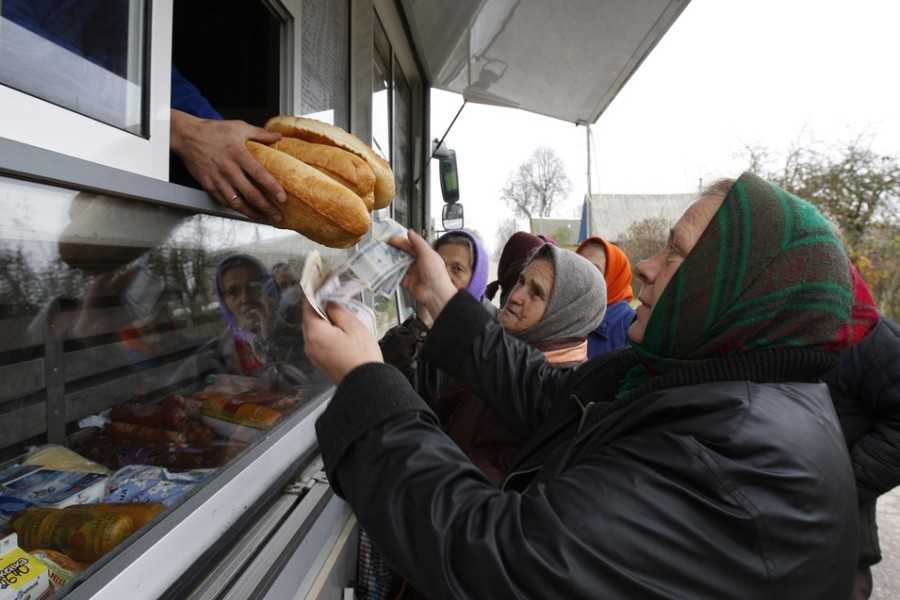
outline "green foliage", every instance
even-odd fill
[[[619,247],[623,250],[633,266],[642,260],[650,257],[659,252],[666,244],[672,223],[667,219],[661,216],[646,219],[632,223],[629,227],[628,232],[618,243]]]
[[[900,165],[896,157],[875,153],[861,135],[845,144],[820,150],[812,145],[795,145],[788,150],[783,166],[773,169],[768,166],[773,162],[769,150],[748,147],[750,169],[790,192],[815,204],[840,230],[849,255],[870,288],[881,312],[896,320],[900,317],[900,265],[897,258],[900,250]]]

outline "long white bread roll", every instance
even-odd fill
[[[247,148],[283,187],[289,198],[284,204],[276,203],[283,216],[283,220],[274,225],[280,228],[294,230],[319,243],[334,248],[346,248],[358,242],[371,226],[371,217],[362,199],[350,189],[306,163],[286,153],[266,145],[251,141],[246,141]]]
[[[361,198],[369,211],[373,210],[374,200],[374,189],[376,177],[366,161],[354,154],[334,146],[308,142],[297,138],[283,137],[270,146],[306,163],[338,181],[349,188]]]
[[[271,118],[265,124],[266,129],[278,132],[285,136],[297,138],[310,142],[338,147],[355,154],[366,161],[376,177],[374,193],[374,209],[384,208],[390,204],[395,194],[395,184],[392,169],[389,163],[359,138],[340,127],[310,118],[287,115],[279,115]]]

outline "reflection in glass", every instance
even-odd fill
[[[85,193],[0,177],[5,196],[0,201],[0,358],[0,418],[17,426],[0,428],[0,471],[36,458],[35,449],[62,448],[99,469],[116,492],[107,502],[150,501],[172,506],[271,431],[289,422],[296,409],[328,385],[312,367],[304,353],[298,285],[278,286],[271,270],[279,262],[299,274],[307,253],[314,248],[328,264],[344,260],[344,252],[318,246],[298,234],[258,224],[184,212],[139,201]],[[71,469],[55,458],[39,463],[52,470]],[[4,524],[13,515],[0,515]]]
[[[30,0],[4,0],[0,5],[0,83],[124,130],[145,136],[147,124],[142,119],[144,97],[145,69],[146,9],[145,0],[52,0],[41,2]]]
[[[396,139],[394,158],[392,164],[395,178],[396,196],[393,203],[394,219],[408,227],[420,231],[419,224],[414,223],[410,208],[412,194],[411,175],[411,163],[413,146],[412,142],[414,138],[412,128],[412,102],[411,91],[407,80],[400,67],[399,62],[394,60],[394,70],[395,141]]]

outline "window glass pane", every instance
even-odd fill
[[[412,192],[410,161],[412,160],[413,139],[411,101],[411,91],[406,79],[400,68],[399,64],[395,60],[394,69],[395,145],[392,164],[395,179],[396,195],[393,203],[394,219],[408,227],[418,230],[410,210],[410,203]]]
[[[345,252],[318,245],[293,232],[221,217],[192,214],[134,200],[90,194],[0,176],[4,196],[0,218],[0,422],[16,425],[0,427],[0,471],[24,463],[32,449],[56,443],[99,465],[108,487],[119,490],[105,501],[151,500],[171,507],[218,474],[228,464],[279,427],[287,426],[299,408],[329,386],[325,378],[314,370],[303,352],[298,281],[306,254],[315,248],[327,267],[346,261]],[[159,481],[166,494],[141,490],[142,481]],[[0,510],[0,526],[15,517]],[[46,468],[67,470],[50,461]]]
[[[146,136],[146,124],[143,119],[145,72],[146,0],[61,0],[41,2],[30,0],[4,0],[0,5],[0,83],[124,130]]]
[[[390,135],[391,126],[390,103],[392,52],[390,42],[376,14],[374,39],[372,118],[372,147],[391,162],[395,178],[395,185],[399,185],[396,168],[391,152]],[[379,339],[391,326],[397,324],[398,312],[398,298],[396,294],[390,298],[375,297],[374,306]],[[397,194],[391,205],[374,213],[373,218],[377,219],[395,214],[400,191],[397,186]],[[409,295],[401,288],[399,294],[402,298]],[[403,219],[395,218],[402,225],[409,226]]]
[[[373,71],[372,126],[372,147],[390,162],[392,162],[390,139],[390,129],[391,125],[390,112],[390,88],[391,80],[390,76],[391,58],[391,47],[386,34],[377,17],[375,21],[374,42],[375,40]]]
[[[347,129],[349,125],[349,7],[348,1],[322,0],[303,0],[301,24],[302,28],[302,114],[338,125]]]

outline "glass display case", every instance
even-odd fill
[[[47,550],[57,561],[63,590],[78,595],[81,585],[144,538],[143,556],[167,546],[161,523],[192,530],[191,543],[207,538],[196,550],[196,560],[241,528],[243,515],[254,505],[256,518],[289,487],[297,488],[288,495],[299,502],[306,485],[296,480],[315,464],[314,417],[324,404],[330,383],[313,368],[304,354],[298,278],[306,254],[314,248],[325,262],[344,260],[344,252],[320,246],[293,232],[133,197],[146,179],[136,177],[129,196],[84,191],[11,177],[0,177],[3,199],[0,226],[0,368],[4,384],[0,389],[0,444],[3,526],[17,533],[19,545],[30,551]],[[212,519],[197,516],[222,501],[222,512]],[[109,511],[86,517],[85,502],[104,507]],[[177,545],[188,566],[194,562],[183,541]],[[130,523],[117,508],[130,503]]]

